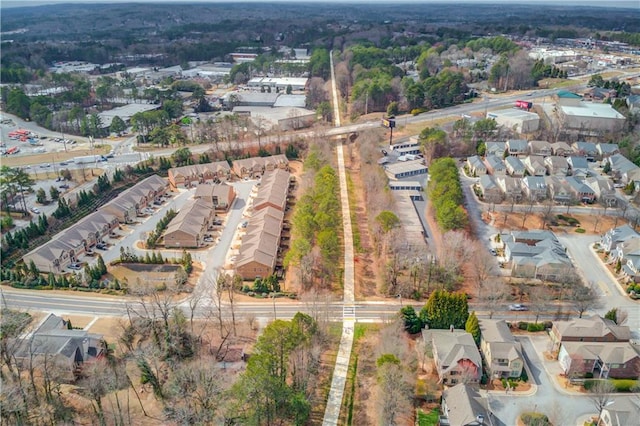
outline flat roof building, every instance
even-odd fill
[[[510,109],[487,112],[487,117],[495,120],[498,125],[513,129],[519,133],[529,133],[537,131],[539,127],[539,116],[535,113],[525,111],[513,108],[515,109]]]

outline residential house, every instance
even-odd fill
[[[626,276],[635,280],[639,276],[640,266],[640,238],[631,238],[623,242],[618,243],[615,249],[611,251],[612,259],[621,261],[622,271]]]
[[[544,159],[544,163],[546,167],[548,175],[564,176],[568,175],[569,167],[566,158],[562,156],[557,156],[549,156]]]
[[[608,164],[611,170],[609,173],[613,178],[619,180],[625,185],[631,182],[636,182],[640,181],[640,168],[621,154],[615,154],[602,160],[603,168]]]
[[[233,163],[233,170],[236,175],[241,178],[259,178],[266,171],[272,171],[279,168],[288,171],[288,160],[284,154],[279,154],[267,157],[254,157],[245,159],[235,160]]]
[[[522,155],[526,155],[528,152],[529,146],[527,141],[522,139],[511,139],[506,141],[506,148],[510,155],[516,155],[514,156]]]
[[[529,153],[532,155],[537,155],[545,157],[551,155],[552,155],[552,147],[550,143],[546,141],[537,140],[533,140],[528,142],[529,148]]]
[[[482,373],[482,362],[481,357],[472,335],[463,330],[423,330],[423,339],[432,343],[433,356],[440,381],[443,385],[451,386],[461,383],[478,384]]]
[[[640,368],[640,355],[634,345],[627,342],[620,343],[614,342],[605,343],[589,342],[562,342],[558,355],[558,361],[565,375],[572,376],[584,377],[588,374],[596,378],[637,379]]]
[[[503,244],[505,261],[512,262],[511,275],[521,277],[538,278],[550,280],[561,279],[574,271],[573,267],[565,249],[552,232],[548,231],[538,230],[534,231],[513,231],[509,234],[501,234],[501,240]]]
[[[530,200],[539,201],[543,200],[547,198],[548,190],[545,178],[538,176],[525,176],[521,181],[522,188],[526,198]]]
[[[598,158],[602,159],[610,156],[616,154],[620,153],[619,147],[618,144],[608,143],[597,143],[596,147],[598,151]]]
[[[551,145],[551,150],[553,155],[560,156],[567,156],[573,154],[573,150],[569,144],[565,142],[556,142],[552,144]]]
[[[594,192],[596,198],[602,206],[611,207],[615,207],[618,203],[617,193],[613,183],[610,179],[599,176],[585,178],[584,183],[588,185]]]
[[[205,239],[207,235],[210,235],[213,229],[213,223],[215,219],[215,211],[212,204],[208,203],[201,199],[194,199],[187,202],[168,225],[164,234],[164,243],[166,248],[194,248],[201,247],[206,245]]]
[[[536,176],[545,176],[547,171],[543,157],[536,155],[530,155],[524,159],[523,163],[529,175]]]
[[[467,157],[467,166],[469,171],[472,176],[478,176],[486,174],[487,170],[485,165],[480,157],[476,155],[477,156]]]
[[[519,202],[522,198],[522,191],[520,185],[520,179],[508,176],[495,176],[495,180],[496,184],[502,192],[504,199],[510,202]]]
[[[587,203],[593,203],[595,199],[595,193],[591,187],[590,187],[581,180],[575,177],[571,176],[564,178],[569,185],[573,193],[573,198],[576,200]]]
[[[493,176],[489,175],[481,175],[478,185],[482,194],[483,200],[488,203],[498,203],[502,202],[503,198],[502,190],[497,185]]]
[[[18,339],[14,355],[17,362],[24,366],[31,365],[41,368],[46,368],[45,360],[49,369],[55,366],[63,373],[63,377],[68,381],[72,381],[78,378],[83,364],[92,362],[102,357],[106,349],[102,335],[91,333],[84,330],[68,329],[67,323],[64,319],[53,314],[49,315],[43,319],[32,333],[26,334]]]
[[[485,155],[486,156],[494,155],[500,158],[504,158],[504,153],[506,149],[506,143],[504,142],[486,142],[485,145],[486,146]]]
[[[231,169],[227,161],[219,161],[210,163],[184,166],[172,168],[168,170],[168,180],[171,188],[174,190],[178,188],[189,188],[202,183],[211,183],[227,181],[231,179]]]
[[[487,170],[490,174],[498,176],[499,175],[504,175],[506,172],[506,167],[502,159],[494,155],[490,155],[485,157],[485,162]]]
[[[281,237],[284,215],[282,211],[270,206],[268,206],[252,214],[247,223],[235,264],[236,273],[246,280],[253,280],[257,278],[266,278],[274,273],[279,261]]]
[[[474,387],[464,383],[460,383],[443,391],[442,398],[441,409],[443,413],[439,421],[439,426],[486,426],[493,425],[492,417],[493,415],[489,410],[488,402],[479,393]]]
[[[619,244],[631,239],[640,238],[640,234],[633,228],[629,224],[624,224],[624,225],[611,229],[604,234],[601,238],[600,242],[600,246],[608,253],[612,252]]]
[[[583,95],[584,100],[594,101],[598,101],[602,102],[608,99],[616,99],[617,93],[615,89],[610,89],[599,87],[591,87],[587,88]]]
[[[514,156],[507,156],[504,161],[505,162],[507,174],[513,177],[524,177],[526,169],[524,165],[520,159]]]
[[[575,192],[572,186],[567,182],[566,178],[554,176],[546,176],[545,179],[549,192],[550,198],[556,202],[561,204],[568,205],[575,203],[577,199],[575,197]]]
[[[588,163],[585,157],[582,157],[574,155],[567,157],[567,163],[569,167],[570,172],[569,174],[573,176],[582,177],[587,177],[591,175]]]
[[[640,403],[637,399],[631,398],[619,398],[614,400],[610,403],[605,405],[600,414],[600,423],[604,426],[628,426],[640,419]]]
[[[631,336],[629,326],[618,325],[613,321],[602,317],[598,315],[594,315],[586,318],[579,318],[568,321],[554,321],[551,331],[550,336],[554,344],[554,350],[557,350],[560,343],[569,342],[628,342]]]
[[[32,260],[39,271],[46,273],[50,272],[58,274],[63,273],[66,266],[73,262],[76,262],[78,257],[81,253],[76,252],[78,248],[57,238],[54,238],[23,256],[24,263],[28,266]]]
[[[574,142],[571,146],[574,152],[577,156],[585,157],[589,162],[595,160],[598,156],[598,151],[595,143],[579,141],[580,142]]]
[[[507,324],[504,320],[498,320],[484,319],[480,321],[481,337],[480,348],[485,360],[487,368],[487,374],[493,378],[516,378],[521,376],[524,365],[524,361],[520,343],[516,341]]]
[[[233,186],[223,182],[218,184],[199,184],[196,188],[194,196],[195,199],[200,199],[213,206],[214,210],[226,211],[230,208],[236,196]]]
[[[640,108],[640,95],[634,94],[635,95],[631,95],[626,98],[626,103],[628,107],[630,112],[635,112],[639,110]]]

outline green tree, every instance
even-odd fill
[[[398,226],[400,222],[399,218],[392,212],[387,210],[383,210],[385,211],[380,212],[376,218],[376,222],[381,226],[383,231],[386,233],[392,229]]]
[[[172,159],[176,166],[180,166],[188,164],[191,159],[192,155],[190,150],[187,148],[179,148],[171,155],[171,159]]]
[[[391,101],[387,107],[387,116],[395,116],[399,114],[399,106],[398,102],[394,101]]]
[[[424,325],[421,320],[418,316],[413,306],[409,305],[402,308],[400,312],[404,323],[404,327],[407,332],[411,334],[415,334],[420,332]]]
[[[59,197],[60,193],[58,189],[54,186],[51,186],[49,191],[50,195],[52,201],[57,201]]]
[[[465,324],[465,330],[472,335],[477,345],[481,344],[480,343],[481,332],[478,319],[474,311],[469,316]]]
[[[126,130],[126,123],[118,116],[114,116],[111,122],[109,131],[118,135],[119,135]]]
[[[18,88],[14,88],[9,91],[7,98],[6,105],[6,109],[8,113],[14,114],[23,119],[28,119],[30,112],[31,102],[29,98],[22,89]]]
[[[463,329],[469,316],[467,299],[465,294],[461,293],[450,293],[444,290],[436,290],[430,296],[426,304],[420,311],[420,319],[432,329],[447,329],[452,326],[456,329]]]
[[[40,204],[45,204],[47,203],[47,199],[46,192],[43,188],[38,188],[38,189],[36,192],[36,202]]]

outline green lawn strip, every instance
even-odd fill
[[[357,253],[362,253],[363,249],[361,245],[361,241],[359,229],[357,221],[356,210],[356,196],[352,179],[350,175],[351,174],[347,174],[347,180],[348,196],[350,208],[350,217],[352,228],[352,232],[354,248]]]

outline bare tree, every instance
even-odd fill
[[[590,282],[587,286],[582,286],[579,282],[573,285],[570,290],[570,298],[573,302],[580,319],[586,311],[600,306],[599,298],[594,288],[594,284]]]
[[[474,261],[470,262],[472,266],[473,275],[473,279],[477,288],[477,297],[481,299],[484,286],[486,285],[490,278],[496,276],[495,260],[480,242],[478,241],[472,244],[472,249],[474,252]]]
[[[484,284],[484,288],[479,297],[485,308],[489,313],[489,318],[491,319],[493,315],[500,306],[506,299],[507,292],[507,288],[502,279],[497,278],[495,279],[489,280]]]
[[[535,323],[537,323],[539,319],[540,315],[546,312],[550,307],[550,301],[552,300],[552,296],[548,288],[541,284],[531,287],[529,294],[531,305],[531,309],[535,316]]]
[[[600,424],[600,420],[603,409],[613,402],[612,395],[614,388],[612,384],[607,380],[597,380],[589,391],[590,394],[589,399],[591,400],[592,404],[598,413],[598,418],[596,422],[596,426]]]

